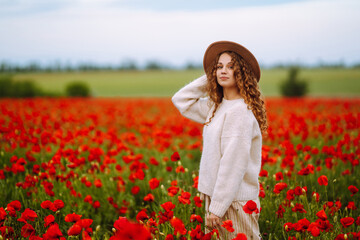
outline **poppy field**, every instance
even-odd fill
[[[0,239],[112,239],[193,239],[217,239],[216,229],[205,235],[204,203],[200,198],[197,189],[198,170],[202,145],[202,125],[183,118],[172,104],[170,98],[67,98],[49,99],[40,98],[36,99],[0,99]],[[360,154],[360,98],[341,99],[321,98],[288,99],[282,98],[267,98],[266,103],[269,127],[268,134],[263,136],[262,167],[259,177],[261,207],[255,206],[250,200],[243,209],[248,215],[260,210],[259,226],[263,239],[360,239],[360,178],[359,164]],[[224,221],[221,227],[233,232],[232,222]],[[251,239],[243,234],[239,234],[235,239]]]

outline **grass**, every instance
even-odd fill
[[[76,80],[80,80],[88,83],[94,96],[110,97],[115,96],[160,96],[165,97],[172,96],[176,91],[187,83],[203,74],[203,70],[188,70],[184,71],[168,70],[160,71],[115,71],[81,72],[37,73],[15,74],[14,79],[19,81],[29,79],[34,80],[39,86],[45,90],[55,92],[64,92],[66,84]],[[309,83],[309,96],[355,97],[360,95],[360,69],[302,69],[299,74],[299,78],[305,78]],[[265,96],[280,96],[279,88],[279,84],[287,75],[287,69],[263,69],[260,84],[260,89]]]

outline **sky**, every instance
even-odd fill
[[[305,64],[309,65],[323,63],[342,63],[350,65],[360,62],[360,1],[355,0],[187,0],[32,0],[0,0],[0,61],[22,64],[34,61],[44,65],[56,62],[75,64],[82,62],[100,64],[119,64],[131,60],[141,65],[149,61],[155,61],[174,67],[179,67],[189,63],[201,64],[205,50],[212,42],[223,40],[235,41],[243,45],[253,53],[261,65],[268,66],[283,63]]]

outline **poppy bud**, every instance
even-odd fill
[[[96,228],[96,232],[98,232],[100,230],[101,226],[99,224]]]
[[[338,180],[334,179],[333,182],[334,183]]]
[[[344,239],[346,240],[348,238],[347,234],[344,234]]]
[[[114,232],[115,234],[116,230],[115,228],[114,228],[112,228],[112,232]]]

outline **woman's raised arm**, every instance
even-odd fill
[[[203,95],[206,93],[205,88],[207,81],[206,75],[203,75],[185,86],[178,91],[172,98],[173,103],[183,116],[197,122],[201,123],[205,123],[208,113],[210,109],[209,103],[209,99]]]

